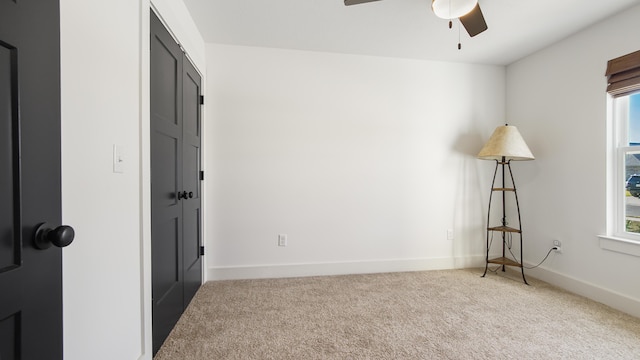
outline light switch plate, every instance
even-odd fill
[[[116,173],[123,173],[124,171],[124,150],[122,146],[123,145],[114,144],[113,147],[113,172]]]
[[[278,237],[278,246],[284,247],[287,246],[287,234],[279,234]]]

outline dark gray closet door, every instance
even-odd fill
[[[200,166],[200,77],[158,18],[152,12],[151,23],[151,161],[152,249],[152,301],[153,323],[153,353],[157,352],[201,284],[202,265],[200,252],[201,240],[201,225],[200,221],[201,203],[199,174]]]

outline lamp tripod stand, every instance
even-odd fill
[[[504,156],[500,160],[496,160],[496,165],[493,178],[487,217],[487,238],[485,270],[482,277],[485,277],[488,270],[489,264],[497,264],[501,265],[503,273],[506,266],[521,267],[522,277],[525,284],[529,285],[524,274],[522,238],[521,221],[520,211],[516,187],[510,165],[511,160],[507,160]],[[501,226],[490,227],[491,207],[492,199],[494,192],[502,192],[502,213]],[[518,219],[518,228],[508,226],[506,214],[506,192],[512,192],[514,193]],[[513,234],[518,234],[520,239],[520,262],[514,259],[508,258],[505,250],[512,247],[507,242],[507,233],[510,237]],[[491,259],[489,257],[494,232],[500,232],[502,237],[502,257]],[[498,169],[500,166],[502,169],[502,187],[496,189],[495,185]],[[512,187],[506,187],[505,180],[506,174],[505,165],[509,172]]]

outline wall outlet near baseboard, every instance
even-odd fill
[[[553,243],[553,247],[555,252],[558,253],[562,253],[562,246],[561,241],[557,240],[554,240]]]

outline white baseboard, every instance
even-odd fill
[[[450,258],[435,258],[401,259],[343,262],[312,263],[271,265],[265,265],[209,267],[207,280],[226,280],[249,279],[318,276],[374,273],[393,272],[438,270],[477,267],[484,266],[485,258],[483,254],[477,256]]]
[[[576,294],[583,296],[611,307],[636,317],[640,318],[640,300],[632,298],[616,292],[582,280],[541,267],[527,270],[526,274]],[[528,267],[532,264],[526,264]]]

